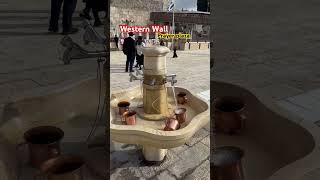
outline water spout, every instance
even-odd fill
[[[175,91],[175,86],[174,83],[172,87],[171,85],[172,88],[173,96],[176,109],[178,107],[177,102]]]

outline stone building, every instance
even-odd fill
[[[175,19],[175,33],[179,33],[180,32],[185,33],[189,33],[193,36],[192,37],[191,41],[209,41],[210,26],[209,21],[210,12],[186,11],[177,11],[174,13]],[[163,12],[151,12],[150,17],[150,21],[152,21],[152,23],[159,24],[168,24],[172,25],[172,19],[173,13],[171,12],[161,11]]]
[[[118,35],[121,39],[127,37],[127,33],[121,33],[119,27],[120,24],[127,24],[130,26],[144,26],[154,24],[162,24],[169,25],[172,31],[172,12],[167,12],[168,7],[170,0],[111,0],[110,5],[110,37],[114,37],[114,35]],[[178,49],[199,49],[208,48],[209,34],[210,31],[208,22],[208,18],[211,14],[209,12],[187,11],[176,10],[174,13],[175,15],[175,33],[182,32],[191,34],[192,38],[187,42],[196,42],[196,44],[190,43],[186,44],[187,40],[185,39],[178,40],[179,45]],[[149,32],[151,33],[138,33],[146,39],[147,44],[151,44],[158,43],[157,37],[156,33]],[[171,48],[171,40],[166,40],[166,45]],[[116,47],[114,43],[115,42],[111,42],[111,49],[114,49]],[[204,44],[199,44],[199,42],[203,42]]]
[[[150,20],[150,16],[151,12],[166,11],[168,6],[169,0],[115,0],[111,0],[110,5],[110,29],[111,37],[112,37],[116,34],[120,35],[119,26],[120,24],[124,24],[126,20],[131,21],[128,25],[139,25],[144,26],[152,23]]]

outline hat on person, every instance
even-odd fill
[[[129,32],[129,36],[133,36],[135,34],[133,32]]]

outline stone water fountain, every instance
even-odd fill
[[[145,160],[153,162],[161,162],[166,155],[167,149],[177,147],[183,145],[196,132],[204,126],[209,123],[209,105],[204,101],[186,89],[181,87],[174,87],[177,82],[175,74],[167,75],[166,56],[170,50],[166,47],[158,46],[156,47],[147,47],[142,50],[145,56],[143,71],[136,70],[136,74],[130,73],[130,81],[139,80],[141,85],[137,87],[124,91],[112,92],[111,96],[110,113],[110,131],[111,139],[118,142],[129,144],[138,144],[143,146],[142,150]],[[173,131],[164,131],[166,124],[166,119],[174,117],[174,110],[178,108],[186,108],[186,121],[180,124],[180,128]],[[127,125],[122,121],[123,117],[119,113],[118,108],[118,104],[123,101],[130,102],[130,111],[136,112],[136,123],[133,125]],[[179,92],[185,93],[189,101],[185,104],[177,104],[176,97]]]

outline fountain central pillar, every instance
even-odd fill
[[[144,65],[143,96],[143,101],[144,113],[151,115],[159,116],[163,115],[163,118],[152,118],[152,120],[159,120],[164,118],[168,113],[167,94],[165,85],[166,81],[166,55],[171,51],[167,47],[161,46],[156,47],[147,47],[143,49],[144,59]]]

